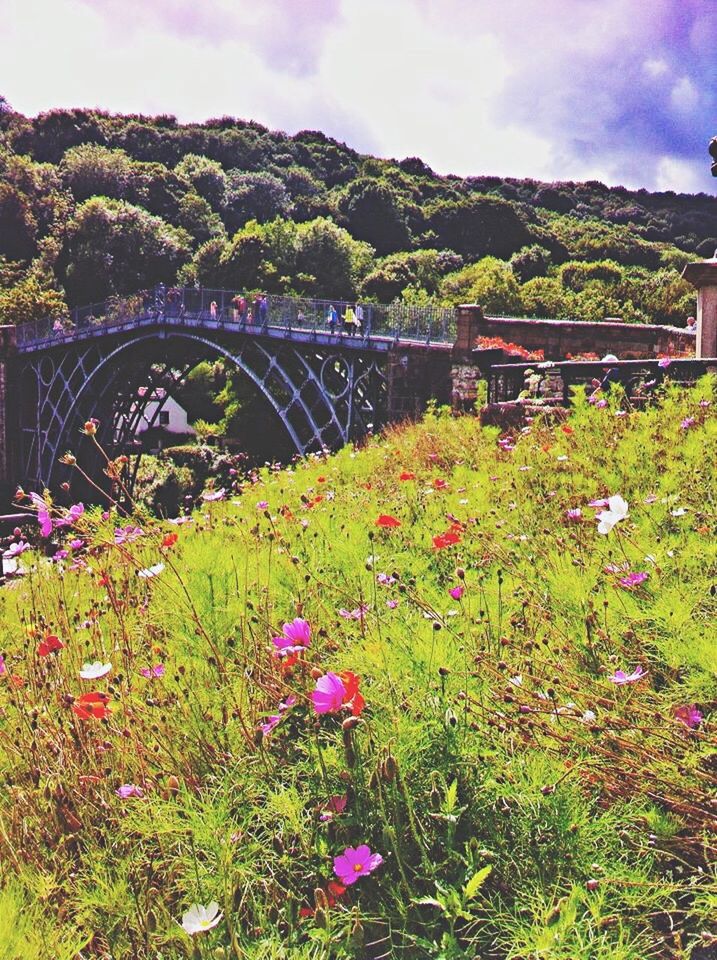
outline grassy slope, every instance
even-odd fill
[[[717,422],[712,384],[684,396],[670,390],[660,407],[616,418],[617,398],[603,411],[578,403],[567,427],[535,425],[507,452],[474,419],[433,416],[366,446],[265,476],[230,502],[208,503],[192,524],[176,528],[144,521],[145,536],[120,548],[112,545],[112,526],[87,514],[78,524],[91,545],[88,570],[59,572],[43,563],[0,594],[0,643],[8,669],[0,679],[0,770],[7,785],[0,797],[0,958],[115,958],[225,956],[257,958],[404,957],[641,960],[646,957],[704,957],[717,904],[714,872],[714,735],[710,714],[717,700],[717,648],[714,642],[717,570]],[[313,715],[311,670],[354,670],[368,705],[355,729],[342,732],[341,717]],[[366,841],[385,863],[327,910],[325,890],[336,853]],[[271,637],[299,614],[312,624],[312,643],[304,661],[286,670],[271,655]],[[226,916],[217,928],[190,941],[176,923],[189,904],[218,899]],[[623,494],[631,512],[607,537],[598,535],[590,498]],[[109,720],[81,720],[71,711],[72,698],[88,690],[108,691],[114,700]],[[299,699],[264,740],[257,727],[290,692]],[[93,683],[77,678],[82,662],[111,660],[112,676]],[[650,573],[644,585],[622,589],[608,562]],[[673,716],[674,707],[697,704],[706,719],[693,731]],[[641,664],[648,679],[617,688],[606,676]],[[319,819],[329,797],[346,793],[346,811],[329,823]],[[436,550],[431,539],[453,524],[461,542]],[[114,791],[125,782],[143,786],[145,797],[121,800]],[[51,633],[66,646],[41,658],[36,645]],[[160,662],[167,666],[163,679],[146,680],[138,670]],[[136,576],[162,555],[166,566],[154,580]],[[392,514],[402,525],[388,530],[374,525],[379,514]],[[363,619],[345,619],[337,611],[367,607]],[[159,546],[169,530],[179,531],[175,546]],[[570,522],[565,510],[578,507],[584,518]],[[466,591],[458,601],[447,592],[462,583]],[[377,583],[379,572],[398,582]]]

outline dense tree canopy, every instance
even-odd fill
[[[200,124],[180,124],[174,116],[113,115],[95,110],[52,110],[30,119],[0,101],[0,257],[4,257],[0,322],[140,288],[160,282],[198,282],[206,285],[327,297],[450,303],[477,298],[487,310],[589,319],[615,315],[627,320],[681,323],[694,311],[694,292],[678,276],[686,261],[712,253],[717,245],[717,198],[610,188],[596,181],[547,183],[494,176],[439,176],[417,157],[398,161],[364,156],[318,131],[303,131],[292,137],[256,123],[223,116]]]

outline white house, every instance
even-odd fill
[[[175,435],[194,436],[196,432],[189,424],[186,410],[170,395],[162,388],[157,388],[145,403],[134,435],[139,439],[147,430],[159,428],[164,433]],[[148,387],[140,387],[138,391],[139,396],[144,401],[147,396]]]

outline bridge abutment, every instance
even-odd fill
[[[395,347],[389,354],[386,374],[387,386],[387,421],[396,422],[406,419],[418,419],[425,410],[430,399],[442,404],[450,402],[451,382],[450,372],[451,360],[450,349],[440,351],[425,346]]]
[[[0,326],[0,505],[6,506],[13,501],[18,474],[17,456],[19,439],[19,398],[17,392],[16,376],[17,362],[16,328],[12,325]]]

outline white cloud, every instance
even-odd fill
[[[654,58],[643,61],[643,72],[651,79],[658,79],[668,74],[669,72],[669,65],[664,59]]]
[[[689,77],[683,76],[675,83],[670,93],[670,102],[673,108],[679,113],[686,114],[690,114],[694,112],[699,103],[699,92],[697,88]]]

